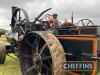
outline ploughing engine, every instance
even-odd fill
[[[41,19],[41,16],[46,12],[52,9],[50,8],[48,9],[39,14],[33,21],[30,21],[28,15],[24,9],[16,7],[12,7],[12,13],[11,28],[13,37],[11,38],[8,37],[9,41],[10,39],[12,44],[12,48],[15,52],[17,51],[19,55],[21,70],[23,75],[95,75],[99,72],[100,72],[100,49],[100,27],[95,25],[94,25],[92,21],[88,19],[83,19],[78,22],[76,26],[75,24],[65,21],[63,24],[59,24],[58,20],[56,19],[57,15],[57,14],[52,15],[48,14],[46,14],[44,19]],[[69,64],[73,62],[77,65],[76,63],[84,63],[88,62],[92,63],[93,68],[90,70],[89,68],[88,72],[85,68],[79,70],[78,68],[78,70],[72,67],[73,68],[68,69],[68,67],[67,63],[70,62]],[[64,66],[64,63],[66,63],[66,66]],[[83,21],[87,21],[87,23],[86,23]],[[66,67],[67,69],[67,70],[65,69]],[[87,68],[89,67],[88,65]]]

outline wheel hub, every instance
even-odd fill
[[[41,54],[36,53],[33,57],[33,62],[36,68],[41,68],[42,64],[42,59],[40,55]]]

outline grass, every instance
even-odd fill
[[[15,59],[12,58],[8,56],[7,55],[6,60],[4,64],[0,64],[0,75],[22,75],[20,71],[19,62],[18,58],[15,56],[11,54],[11,57],[12,55]]]
[[[13,57],[13,58],[9,57],[8,55],[6,58],[6,60],[4,64],[0,64],[0,75],[22,75],[21,72],[19,65],[19,61],[17,57],[12,54],[10,55]],[[96,74],[99,75],[100,75],[100,73]],[[15,58],[16,59],[12,59],[14,58]]]

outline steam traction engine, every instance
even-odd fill
[[[13,7],[12,8],[12,16],[11,25],[12,33],[13,37],[7,39],[13,40],[13,49],[19,53],[20,64],[22,73],[24,75],[95,75],[99,72],[100,68],[99,69],[100,64],[99,59],[100,61],[100,36],[99,38],[100,32],[100,28],[99,26],[95,26],[91,20],[87,19],[83,19],[79,21],[77,25],[76,25],[72,23],[66,22],[60,25],[53,25],[55,22],[50,14],[45,15],[45,20],[40,19],[41,16],[46,12],[51,9],[51,8],[44,11],[37,16],[33,21],[29,21],[29,18],[25,10],[21,8]],[[77,70],[72,68],[73,69],[68,69],[68,65],[66,65],[69,61],[69,64],[73,62],[76,63],[84,63],[88,62],[92,63],[93,69],[90,70],[84,69]],[[84,21],[88,21],[86,25]],[[76,26],[80,24],[83,24],[80,26]],[[51,18],[52,18],[52,20],[48,20]],[[91,25],[88,24],[92,23],[91,24]],[[63,65],[65,64],[66,66]],[[67,68],[67,71],[66,69]]]

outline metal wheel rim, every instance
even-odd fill
[[[49,67],[48,66],[44,64],[45,62],[44,61],[47,61],[48,59],[51,59],[51,56],[49,55],[49,56],[45,56],[44,58],[41,54],[45,51],[45,48],[47,48],[46,43],[43,45],[42,49],[40,51],[36,49],[35,51],[36,53],[34,54],[34,51],[32,52],[33,54],[32,54],[33,56],[32,56],[32,59],[29,59],[32,60],[34,65],[27,69],[26,70],[27,73],[26,73],[27,75],[33,75],[34,74],[34,75],[51,75],[52,74],[52,72],[49,72],[49,73],[47,72],[47,74],[46,74],[46,72],[45,73],[41,73],[41,71],[44,69],[46,70],[47,69],[47,70],[52,70],[52,66],[51,67]],[[30,43],[28,40],[26,43],[28,46],[33,47],[35,45]],[[40,63],[39,64],[36,64],[37,61],[34,61],[38,59],[36,57],[39,57],[40,60]],[[31,71],[35,69],[37,71],[38,70],[38,72],[35,72],[33,73]],[[30,55],[25,55],[26,59],[29,58]],[[35,38],[34,43],[35,41],[40,41],[35,39]],[[52,63],[52,61],[49,60]],[[28,73],[28,72],[31,72],[31,73]],[[47,50],[49,50],[48,48]],[[38,68],[40,68],[39,70]],[[42,39],[43,40],[43,39]],[[33,45],[33,46],[32,45]],[[38,45],[37,46],[38,46]],[[37,47],[36,47],[37,48]],[[38,51],[38,52],[37,51]],[[23,58],[23,57],[22,57]],[[33,60],[32,59],[33,59]],[[27,60],[26,60],[27,61]],[[44,63],[43,63],[44,62]],[[25,64],[25,63],[24,63]],[[47,64],[48,64],[48,63]],[[39,66],[40,65],[40,66]],[[50,66],[50,65],[49,66]]]
[[[37,31],[35,32],[30,32],[29,34],[31,35],[35,33],[35,34],[39,34],[46,42],[47,46],[49,49],[51,54],[52,60],[52,74],[49,75],[60,75],[63,74],[64,75],[63,68],[62,70],[63,62],[64,60],[65,62],[65,58],[64,54],[63,50],[64,51],[61,45],[54,35],[50,34],[52,33],[48,31],[40,31],[42,32]],[[22,66],[24,66],[23,62],[25,62],[21,60],[24,58],[21,57],[22,47],[20,49],[20,64],[23,75],[35,75],[33,74],[27,74],[25,71],[25,67]],[[47,75],[49,74],[41,74],[41,73],[38,75]],[[25,41],[25,39],[23,39],[22,44],[23,45],[24,45],[23,41]],[[28,33],[27,36],[29,36]],[[29,39],[32,40],[32,38]],[[53,45],[52,43],[53,41]],[[53,40],[50,40],[51,39]]]

